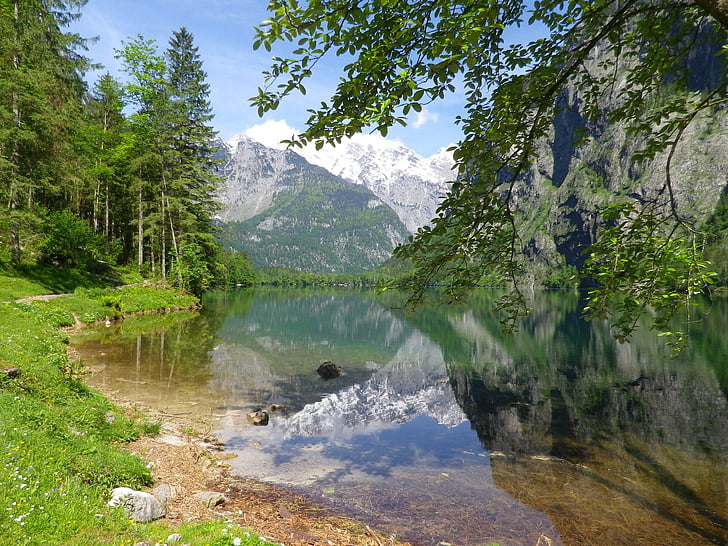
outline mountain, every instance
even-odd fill
[[[616,85],[610,94],[605,95],[600,106],[603,113],[601,119],[589,122],[583,111],[582,99],[574,88],[564,87],[559,98],[563,109],[554,121],[551,134],[538,144],[539,157],[514,190],[521,213],[517,220],[526,252],[532,263],[531,273],[537,281],[565,265],[580,269],[584,260],[583,250],[594,241],[599,229],[598,210],[614,202],[615,196],[627,196],[643,204],[658,196],[665,181],[666,153],[659,154],[651,162],[636,164],[630,157],[642,145],[623,123],[608,122],[608,115],[623,99],[620,95],[620,83],[626,80],[628,67],[620,65],[623,72],[614,75]],[[727,188],[728,156],[728,118],[725,108],[716,108],[697,115],[683,133],[672,157],[671,177],[675,201],[682,217],[693,221],[700,229],[714,211]],[[706,36],[707,28],[701,27],[696,33],[688,74],[689,91],[693,93],[705,92],[726,79],[725,67],[719,62],[721,45]],[[589,74],[599,77],[600,65],[610,50],[602,47],[588,63]],[[665,86],[665,100],[669,100],[670,84]]]
[[[313,144],[293,150],[307,161],[351,182],[362,185],[369,189],[394,210],[410,232],[414,233],[419,227],[429,224],[436,214],[440,201],[457,175],[453,168],[452,153],[443,148],[429,158],[424,158],[397,141],[386,139],[378,135],[366,135],[358,134],[334,146],[327,145],[317,150]],[[243,136],[233,137],[229,144],[234,148]]]
[[[453,164],[452,155],[444,148],[429,158],[424,158],[400,143],[375,135],[357,135],[334,146],[326,146],[317,151],[311,144],[297,151],[310,162],[350,181],[366,186],[395,211],[410,232],[414,233],[418,228],[427,224],[434,218],[440,201],[457,174],[452,169]]]
[[[220,217],[224,224],[222,240],[233,248],[247,252],[256,266],[278,266],[325,273],[356,273],[376,268],[389,258],[394,247],[405,239],[409,233],[392,209],[364,186],[354,184],[332,174],[320,167],[313,165],[292,151],[272,149],[246,137],[237,137],[235,149],[229,149],[222,173],[226,181],[218,196],[223,206]]]

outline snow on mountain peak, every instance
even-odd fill
[[[424,158],[397,140],[388,139],[376,134],[358,134],[335,145],[325,145],[319,150],[312,144],[293,150],[309,162],[350,181],[365,186],[396,211],[400,218],[411,232],[428,223],[434,218],[441,199],[457,174],[451,169],[454,163],[452,153],[443,148],[430,158]],[[300,133],[283,121],[267,121],[232,138],[228,143],[234,152],[241,138],[249,138],[271,148],[285,149],[287,145],[281,144],[281,140],[289,140]]]

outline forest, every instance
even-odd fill
[[[95,65],[83,55],[86,39],[65,30],[79,15],[85,1],[16,0],[0,4],[0,261],[17,266],[28,261],[103,272],[107,264],[131,265],[143,274],[198,293],[217,286],[251,283],[254,273],[246,255],[225,250],[215,241],[216,190],[221,182],[215,157],[216,145],[206,74],[192,34],[185,27],[174,31],[162,52],[155,41],[139,36],[124,41],[116,52],[125,78],[124,84],[105,72],[90,86],[83,77]]]

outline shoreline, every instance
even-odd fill
[[[212,434],[214,418],[170,413],[142,405],[107,389],[89,385],[125,411],[129,416],[142,416],[162,426],[158,436],[143,436],[119,447],[138,456],[149,465],[155,482],[148,490],[165,483],[173,488],[175,496],[167,502],[167,514],[161,521],[172,525],[220,520],[229,521],[251,530],[272,542],[297,545],[312,544],[375,546],[405,544],[366,525],[284,487],[265,483],[254,479],[233,475],[228,461],[237,456],[224,450],[224,445]],[[204,490],[222,493],[226,499],[225,503],[209,509],[191,496]],[[69,360],[75,357],[73,348],[68,346]]]

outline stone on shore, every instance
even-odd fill
[[[215,506],[219,505],[223,503],[227,500],[223,494],[218,492],[207,491],[194,494],[193,497],[203,503],[207,508],[211,508]]]
[[[147,522],[158,519],[164,516],[165,512],[163,505],[152,494],[135,490],[125,487],[119,487],[112,490],[112,497],[108,505],[114,507],[124,507],[126,512],[126,517],[134,522],[141,523]]]

